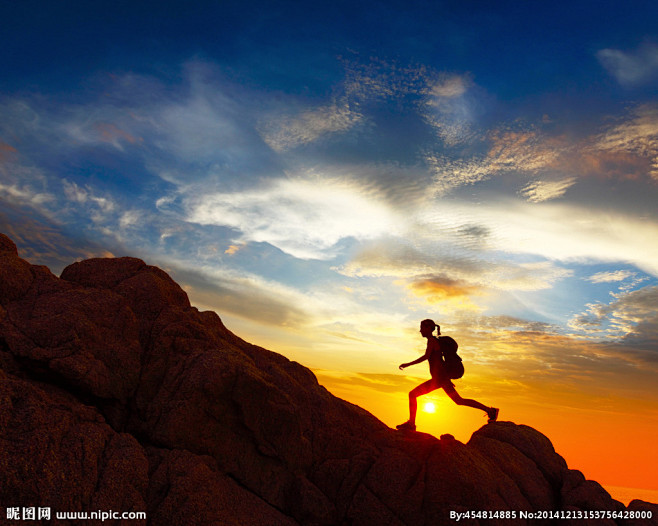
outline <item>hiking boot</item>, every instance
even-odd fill
[[[499,412],[499,408],[496,408],[492,407],[487,410],[488,420],[489,423],[495,422],[497,420]]]
[[[416,426],[415,424],[408,421],[395,427],[399,430],[407,430],[414,431],[416,430]]]

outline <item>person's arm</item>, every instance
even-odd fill
[[[399,367],[400,370],[406,369],[404,368],[420,363],[425,360],[428,359],[428,352],[426,352],[423,356],[411,362],[401,364]]]

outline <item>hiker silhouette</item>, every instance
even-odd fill
[[[471,407],[482,410],[487,414],[489,423],[496,421],[500,409],[492,407],[488,407],[475,400],[462,398],[457,392],[452,381],[446,361],[446,357],[450,351],[456,355],[456,342],[450,338],[445,337],[435,337],[432,332],[437,328],[437,336],[441,334],[439,325],[430,319],[424,319],[420,325],[420,334],[427,339],[427,346],[425,354],[421,357],[411,362],[401,364],[398,369],[402,370],[412,365],[428,360],[430,369],[431,379],[414,388],[409,394],[409,409],[410,417],[408,421],[395,427],[401,430],[416,430],[415,422],[417,410],[417,398],[440,388],[444,389],[446,393],[456,404]],[[454,349],[441,348],[450,342],[454,343]],[[456,373],[452,378],[456,378],[463,374],[463,367],[460,373]]]

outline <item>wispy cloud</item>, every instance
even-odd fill
[[[658,76],[658,45],[651,42],[646,42],[633,51],[624,51],[616,49],[603,49],[597,52],[597,57],[599,61],[603,66],[618,82],[624,86],[631,87],[643,85],[654,79]]]
[[[573,147],[561,138],[547,136],[533,129],[508,130],[503,127],[490,131],[482,140],[487,142],[488,150],[485,156],[475,156],[466,159],[450,157],[444,154],[439,156],[431,154],[426,157],[426,161],[434,174],[434,191],[439,195],[446,195],[454,189],[508,174],[515,174],[535,178],[550,171],[551,177],[555,178],[554,172],[561,173],[561,158]],[[549,180],[534,180],[536,192],[529,192],[528,197],[547,197],[543,200],[560,197],[563,193],[547,190],[556,185]],[[547,191],[540,194],[542,188]]]
[[[658,236],[658,224],[647,220],[641,215],[597,209],[574,204],[544,203],[540,206],[510,202],[507,207],[502,203],[481,206],[472,212],[473,220],[488,226],[497,235],[490,241],[495,248],[515,253],[525,253],[565,262],[583,260],[595,260],[613,262],[629,262],[654,275],[658,275],[658,251],[645,241]],[[620,244],[625,247],[620,253]]]
[[[300,293],[290,288],[256,275],[244,272],[239,274],[227,268],[219,268],[215,266],[197,265],[192,266],[189,261],[169,258],[169,263],[173,276],[183,284],[195,305],[255,321],[262,324],[292,327],[303,327],[312,319],[312,309],[308,308],[309,300],[301,297]]]
[[[361,240],[371,239],[397,229],[402,219],[384,203],[361,191],[357,185],[338,180],[318,178],[314,180],[302,179],[292,179],[280,180],[241,192],[225,193],[210,193],[206,195],[190,196],[186,199],[187,221],[205,225],[219,225],[235,229],[241,242],[266,242],[297,258],[306,259],[322,259],[334,257],[335,251],[331,249],[340,241],[349,237]]]
[[[376,57],[372,57],[365,61],[356,56],[343,61],[346,73],[344,84],[345,93],[349,99],[359,103],[364,103],[370,101],[384,101],[392,99],[402,99],[410,96],[414,98],[427,91],[429,74],[427,68],[423,66],[402,65]]]
[[[283,115],[271,116],[260,127],[266,143],[276,151],[282,152],[300,145],[304,145],[312,142],[327,134],[347,131],[362,119],[362,115],[355,111],[351,110],[347,101],[341,101],[317,108],[306,110],[295,116],[287,116]]]
[[[101,196],[95,195],[94,191],[88,186],[83,188],[74,182],[63,179],[62,184],[65,196],[72,204],[89,206],[91,210],[89,214],[93,222],[100,224],[104,224],[108,222],[108,215],[112,214],[116,211],[117,207],[113,200],[105,196]]]
[[[595,138],[591,150],[598,150],[606,152],[623,153],[631,154],[648,160],[651,164],[648,168],[648,173],[654,180],[658,180],[658,104],[643,104],[632,109],[630,115]]]
[[[501,124],[494,129],[481,133],[480,142],[487,147],[486,155],[458,156],[431,152],[425,155],[425,161],[434,178],[433,191],[440,196],[445,196],[462,187],[475,185],[492,179],[498,180],[511,176],[527,181],[518,193],[531,202],[538,203],[563,197],[569,188],[581,181],[593,179],[637,180],[658,179],[658,105],[644,104],[632,108],[615,120],[601,125],[602,131],[579,137],[572,137],[543,131],[541,126]]]
[[[426,209],[416,216],[415,229],[408,231],[406,239],[392,238],[365,246],[352,260],[340,268],[346,275],[387,277],[416,281],[435,274],[476,286],[482,290],[541,290],[552,287],[556,282],[573,274],[572,266],[585,261],[623,262],[632,264],[654,275],[658,275],[658,253],[646,240],[658,236],[658,226],[639,217],[581,207],[544,203],[539,207],[531,203],[510,202],[504,203],[484,203],[475,208],[456,202],[443,202],[441,207]],[[482,225],[481,231],[487,233],[483,244],[473,244],[468,234],[476,225]],[[619,251],[620,242],[624,247],[623,253]],[[522,261],[530,256],[535,261]]]
[[[100,120],[103,116],[86,115],[86,119],[81,119],[77,116],[62,125],[62,129],[75,145],[96,145],[107,144],[118,150],[123,150],[125,145],[136,145],[142,141],[141,138],[133,136],[127,131],[120,128],[117,124]],[[112,116],[116,119],[116,114]]]
[[[558,198],[564,195],[569,188],[575,184],[576,180],[573,176],[559,181],[533,181],[521,190],[521,193],[528,201],[536,203]]]
[[[613,300],[609,303],[598,302],[587,305],[587,310],[571,319],[568,325],[574,329],[585,333],[601,335],[614,340],[622,340],[627,344],[645,347],[652,347],[655,353],[655,345],[658,341],[658,286],[648,286],[637,290],[617,293],[612,293]]]
[[[0,158],[0,196],[10,201],[39,209],[43,209],[46,204],[54,201],[55,197],[49,187],[49,182],[46,172],[37,166],[23,164],[15,153],[10,149],[6,159]]]
[[[636,273],[626,270],[620,270],[616,271],[610,271],[600,272],[590,276],[587,280],[593,283],[601,283],[620,282],[632,277],[636,277]]]
[[[0,199],[0,231],[10,237],[17,245],[20,256],[27,259],[33,264],[46,265],[55,273],[59,273],[64,267],[79,259],[98,257],[113,257],[107,247],[79,236],[72,235],[70,231],[50,218],[41,214],[34,208],[27,209],[17,205],[16,200],[8,201]]]
[[[421,112],[427,121],[435,130],[445,145],[452,146],[472,139],[479,133],[474,130],[475,121],[474,102],[468,99],[467,94],[474,83],[469,75],[449,75],[443,74],[432,80],[428,79],[428,85],[425,91],[425,97]]]
[[[525,291],[542,290],[548,288],[557,281],[571,275],[573,271],[555,265],[548,261],[513,263],[508,256],[496,258],[493,254],[484,253],[461,249],[456,245],[443,242],[443,250],[439,250],[435,244],[422,245],[416,242],[408,242],[401,239],[388,239],[365,247],[339,270],[346,275],[358,277],[386,277],[397,280],[401,279],[405,281],[414,294],[422,296],[430,301],[451,296],[476,297],[486,291]]]
[[[495,173],[488,164],[479,160],[456,160],[444,155],[429,154],[424,160],[433,174],[433,184],[431,188],[433,193],[438,196],[444,196],[450,193],[454,189],[475,184],[490,178]]]

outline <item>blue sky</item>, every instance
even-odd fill
[[[31,262],[49,265],[55,273],[77,258],[132,254],[167,269],[187,290],[195,306],[215,310],[240,335],[312,367],[342,394],[367,406],[368,401],[345,384],[368,378],[370,391],[404,391],[409,386],[394,379],[397,365],[420,347],[416,323],[429,316],[457,336],[477,376],[501,397],[512,396],[493,376],[525,382],[531,393],[552,392],[543,382],[572,386],[576,393],[566,406],[583,403],[582,376],[613,400],[658,400],[658,392],[644,372],[656,372],[658,345],[658,99],[658,5],[654,2],[319,2],[59,2],[27,1],[2,4],[0,103],[0,230],[11,236]],[[628,373],[611,387],[607,374],[616,368]]]

